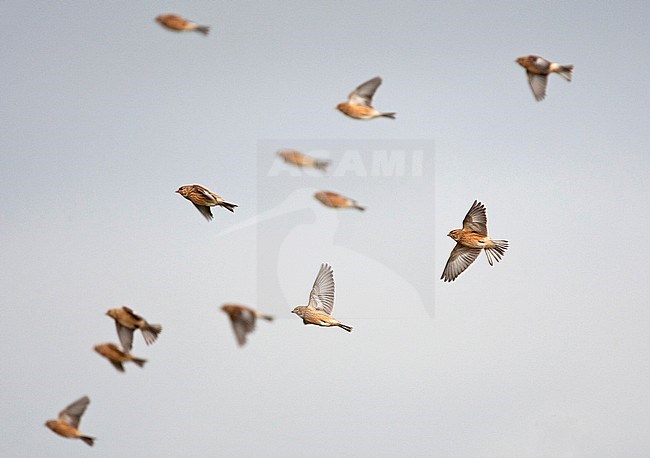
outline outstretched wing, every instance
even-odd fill
[[[323,311],[328,314],[331,314],[333,308],[335,288],[332,268],[327,264],[322,264],[311,291],[309,299],[308,306]]]
[[[251,311],[247,310],[240,310],[238,314],[230,315],[232,325],[238,344],[242,347],[246,342],[246,335],[251,332],[255,330],[256,315]]]
[[[63,421],[74,428],[78,428],[80,421],[81,417],[85,411],[90,401],[88,397],[84,396],[78,400],[68,406],[63,410],[59,414],[59,419]]]
[[[470,248],[457,243],[451,253],[443,272],[441,279],[447,282],[453,281],[476,260],[480,253],[481,249]]]
[[[121,325],[117,320],[116,323],[116,328],[119,339],[123,349],[126,353],[130,352],[132,348],[133,335],[134,331],[133,330]]]
[[[534,96],[537,101],[541,101],[545,98],[548,78],[548,74],[537,74],[527,71],[528,81]]]
[[[211,221],[213,219],[213,215],[210,208],[211,207],[194,204],[194,205],[201,214],[205,217],[207,221]]]
[[[472,206],[463,220],[463,229],[467,231],[472,231],[484,236],[488,236],[486,210],[483,204],[475,200]]]
[[[352,105],[359,105],[369,107],[371,107],[373,97],[377,89],[382,83],[382,79],[379,77],[375,77],[360,85],[353,91],[349,95],[349,99],[348,103]]]

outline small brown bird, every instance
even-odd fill
[[[534,55],[517,58],[515,62],[525,68],[529,83],[534,96],[537,101],[542,101],[545,97],[549,73],[557,73],[566,80],[570,82],[572,77],[574,65],[562,65],[548,61],[547,59]]]
[[[110,309],[105,314],[114,319],[116,325],[117,333],[123,349],[126,352],[130,352],[132,348],[133,332],[139,328],[147,345],[154,343],[162,329],[161,325],[157,324],[149,324],[145,319],[138,315],[130,308],[125,306],[121,308]]]
[[[286,162],[293,164],[301,168],[304,167],[312,167],[321,170],[325,172],[330,163],[330,160],[319,160],[307,155],[297,151],[293,150],[281,150],[276,153]]]
[[[178,32],[183,31],[196,31],[206,35],[208,34],[210,27],[208,26],[202,26],[173,14],[162,14],[157,16],[155,20],[164,27],[169,30]]]
[[[353,208],[357,209],[361,211],[365,211],[365,208],[357,204],[355,200],[345,197],[333,192],[329,191],[321,191],[314,194],[314,197],[324,205],[328,207],[335,208]]]
[[[224,304],[221,308],[229,317],[239,346],[243,346],[246,342],[246,335],[254,331],[257,317],[268,321],[272,321],[273,317],[269,316],[245,306],[234,304]]]
[[[174,191],[188,200],[190,200],[199,211],[206,219],[207,221],[211,221],[213,217],[210,207],[220,206],[234,213],[234,210],[238,205],[224,201],[221,196],[214,193],[201,185],[195,184],[182,186],[178,190]]]
[[[291,312],[302,318],[305,325],[312,324],[326,327],[337,326],[349,332],[353,331],[351,327],[341,323],[331,316],[334,303],[334,295],[335,287],[332,268],[327,264],[322,264],[310,293],[309,301],[307,306],[297,306]]]
[[[449,232],[448,236],[457,242],[450,255],[441,277],[445,282],[454,280],[473,263],[483,249],[490,265],[500,260],[508,247],[508,242],[505,240],[493,240],[488,237],[486,209],[482,203],[475,201],[474,202],[464,219],[462,229],[455,229]]]
[[[45,426],[52,430],[55,433],[63,437],[70,438],[80,439],[90,446],[93,446],[95,438],[88,436],[82,434],[78,429],[81,417],[84,413],[90,401],[88,397],[84,396],[68,406],[59,413],[57,420],[50,420],[45,423]]]
[[[362,84],[349,94],[348,98],[348,102],[339,103],[336,108],[344,114],[352,118],[362,120],[367,120],[379,117],[385,117],[395,119],[396,113],[392,112],[387,112],[383,113],[376,110],[372,107],[372,99],[377,89],[382,83],[381,77],[375,77]]]
[[[120,372],[124,372],[123,363],[131,361],[138,365],[139,367],[143,367],[146,362],[145,359],[138,358],[128,353],[124,352],[116,345],[112,343],[106,343],[97,345],[93,348],[96,352],[108,359],[111,364]]]

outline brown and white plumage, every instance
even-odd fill
[[[334,297],[335,287],[332,268],[327,264],[323,263],[318,273],[311,290],[307,306],[297,306],[291,311],[302,318],[305,325],[310,324],[327,327],[335,326],[340,327],[348,332],[352,332],[352,327],[343,324],[331,316],[334,304]]]
[[[143,367],[147,360],[136,357],[127,352],[122,351],[118,346],[112,343],[105,343],[94,346],[94,350],[99,354],[109,360],[109,361],[119,372],[124,372],[123,363],[131,361],[140,367]]]
[[[210,26],[199,25],[174,14],[162,14],[156,17],[156,22],[157,22],[169,30],[178,32],[183,31],[196,31],[206,35],[209,33]]]
[[[463,221],[463,228],[451,230],[448,236],[457,242],[450,255],[441,277],[445,282],[454,280],[472,264],[484,249],[489,264],[492,265],[501,259],[508,247],[508,242],[504,240],[493,240],[488,237],[486,209],[482,203],[475,200]]]
[[[234,209],[239,206],[236,204],[224,201],[221,196],[198,184],[186,185],[180,187],[175,192],[179,194],[194,204],[198,211],[205,217],[207,221],[211,221],[213,217],[210,207],[220,206],[234,213]]]
[[[257,318],[272,321],[273,317],[265,315],[260,312],[245,306],[236,304],[225,304],[220,308],[229,316],[233,330],[239,346],[243,346],[246,342],[247,333],[248,334],[254,331]]]
[[[78,429],[80,422],[80,420],[90,402],[88,397],[84,396],[68,406],[59,413],[57,420],[50,420],[45,423],[47,427],[60,436],[68,438],[79,438],[91,447],[94,443],[95,438],[82,434]]]
[[[534,96],[537,101],[545,99],[549,73],[557,73],[566,80],[571,82],[574,65],[561,65],[550,61],[542,57],[534,55],[530,55],[517,58],[515,62],[525,68],[529,83]]]
[[[130,352],[132,348],[133,334],[136,329],[140,330],[147,345],[150,345],[155,342],[159,334],[162,330],[162,326],[158,324],[149,324],[145,319],[138,315],[129,307],[125,307],[107,310],[106,315],[114,319],[118,336],[121,344],[125,352]]]
[[[353,208],[361,211],[365,211],[365,208],[361,206],[354,200],[343,196],[334,192],[328,191],[321,191],[314,194],[314,197],[324,205],[328,207],[335,208]]]
[[[286,162],[295,165],[300,168],[307,167],[312,167],[326,172],[327,168],[330,163],[330,160],[320,160],[295,150],[280,150],[276,153]]]
[[[347,102],[339,103],[336,108],[346,115],[354,119],[367,120],[379,117],[388,117],[394,120],[396,113],[392,112],[388,112],[382,113],[373,108],[372,103],[372,99],[377,89],[381,84],[383,80],[379,77],[375,77],[358,86],[349,94]]]

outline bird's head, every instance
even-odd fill
[[[54,428],[57,422],[55,421],[57,420],[49,420],[45,422],[44,426],[48,427],[49,429],[54,430]]]
[[[303,316],[304,312],[305,306],[296,306],[291,312],[301,317]]]
[[[457,229],[454,229],[448,233],[448,236],[454,240],[457,241],[459,240],[461,234],[461,230]]]
[[[116,318],[116,310],[114,309],[110,309],[104,314],[112,318]]]
[[[341,102],[343,103],[339,103],[336,107],[336,109],[342,112],[344,112],[344,108],[346,104],[345,102]]]
[[[181,186],[174,192],[178,193],[184,197],[188,197],[187,196],[189,193],[189,187],[187,186]]]

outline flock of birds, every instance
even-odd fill
[[[483,250],[491,266],[500,261],[508,247],[508,241],[491,239],[488,235],[486,207],[480,202],[475,200],[462,222],[462,228],[451,230],[447,235],[457,243],[450,254],[441,277],[444,282],[452,282],[472,264]],[[124,363],[131,362],[143,368],[146,361],[131,354],[134,332],[139,329],[147,345],[154,343],[163,329],[160,324],[151,324],[128,307],[109,309],[105,314],[114,320],[121,348],[111,342],[94,346],[96,352],[107,359],[119,372],[124,372]],[[340,322],[331,315],[333,310],[335,286],[332,266],[322,264],[312,287],[307,305],[296,306],[292,312],[302,319],[303,323],[326,327],[339,327],[348,332],[353,331],[351,327]],[[358,86],[349,94],[347,102],[339,103],[336,108],[348,117],[359,120],[369,120],[381,117],[395,119],[397,113],[377,111],[372,105],[373,96],[382,82],[381,77],[375,77]],[[548,78],[551,73],[556,73],[568,81],[572,79],[573,65],[561,65],[535,55],[528,55],[515,61],[525,69],[530,87],[536,100],[540,101],[545,98]],[[94,444],[95,438],[81,433],[78,429],[81,417],[91,401],[85,396],[69,405],[59,413],[58,419],[46,421],[45,425],[58,435],[68,438],[79,439],[90,446]],[[213,220],[212,207],[222,207],[233,213],[238,205],[227,201],[204,186],[194,184],[179,187],[176,192],[191,202],[208,221]],[[247,335],[255,329],[257,319],[272,321],[272,317],[246,306],[235,304],[225,304],[220,308],[229,316],[236,339],[240,346],[245,345]],[[211,27],[198,24],[173,14],[164,14],[156,17],[157,22],[169,30],[177,32],[192,31],[207,35]],[[330,161],[318,159],[294,150],[281,150],[276,153],[286,162],[301,168],[308,167],[326,171]],[[319,191],[313,196],[325,206],[337,209],[346,208],[366,210],[354,200],[331,191]]]

